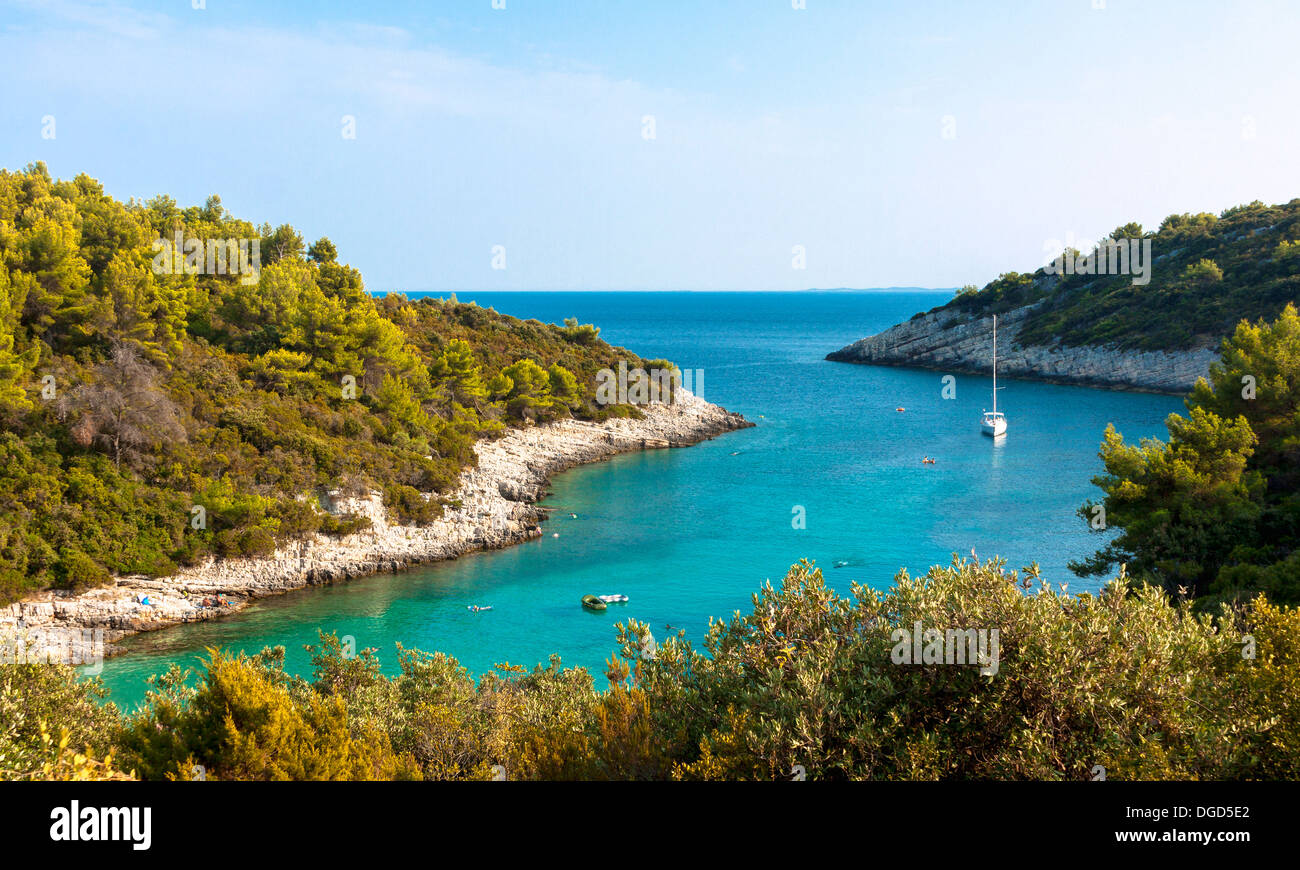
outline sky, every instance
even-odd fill
[[[166,194],[189,206],[217,193],[231,213],[254,222],[291,223],[310,241],[327,235],[373,290],[792,290],[810,288],[982,285],[1004,271],[1030,271],[1048,259],[1048,240],[1096,239],[1132,219],[1153,229],[1168,213],[1219,211],[1248,201],[1286,202],[1299,195],[1300,7],[1292,0],[1049,0],[941,2],[503,0],[356,2],[0,0],[0,167],[15,170],[40,159],[60,178],[87,172],[120,200]]]

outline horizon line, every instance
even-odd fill
[[[854,293],[921,292],[932,293],[955,292],[959,287],[888,286],[884,287],[869,287],[805,288],[792,290],[774,289],[701,289],[679,288],[670,289],[652,288],[633,289],[571,288],[503,289],[480,288],[472,289],[436,289],[376,290],[368,291],[373,295],[384,295],[392,293],[409,294],[519,293],[524,294],[553,293]]]

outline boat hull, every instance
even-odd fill
[[[981,432],[985,435],[996,437],[1005,435],[1008,426],[1004,420],[999,420],[992,424],[986,423],[981,423]]]

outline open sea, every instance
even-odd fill
[[[289,671],[311,671],[303,645],[316,641],[318,628],[354,637],[358,648],[375,647],[386,669],[396,668],[395,644],[447,652],[477,674],[503,662],[531,666],[555,654],[598,675],[615,646],[613,625],[630,617],[649,622],[657,638],[680,628],[698,642],[712,618],[750,610],[752,593],[767,579],[776,583],[798,559],[814,559],[833,587],[846,592],[851,580],[886,588],[901,568],[917,574],[955,554],[1004,557],[1013,569],[1037,561],[1045,578],[1082,592],[1100,584],[1071,575],[1066,564],[1097,549],[1105,541],[1074,514],[1082,501],[1099,493],[1089,479],[1102,470],[1097,451],[1106,423],[1114,423],[1127,439],[1166,435],[1163,420],[1183,405],[1174,397],[1000,380],[999,408],[1008,414],[1009,434],[997,443],[979,433],[979,413],[990,404],[991,378],[957,374],[955,399],[942,398],[941,372],[830,363],[824,354],[946,301],[952,292],[831,291],[790,293],[460,293],[458,297],[522,318],[593,322],[608,342],[703,373],[701,397],[743,414],[758,426],[685,449],[646,451],[557,475],[547,505],[558,508],[540,540],[418,569],[260,600],[233,618],[137,635],[121,643],[126,652],[102,665],[113,700],[128,708],[142,700],[146,677],[176,663],[192,667],[208,645],[251,651],[282,644]],[[631,600],[597,615],[579,606],[582,594],[625,593]],[[470,604],[491,605],[492,611],[470,613]]]

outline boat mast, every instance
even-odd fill
[[[997,335],[997,317],[993,314],[993,413],[996,418],[997,410],[997,400],[996,393],[997,389],[996,378]]]

